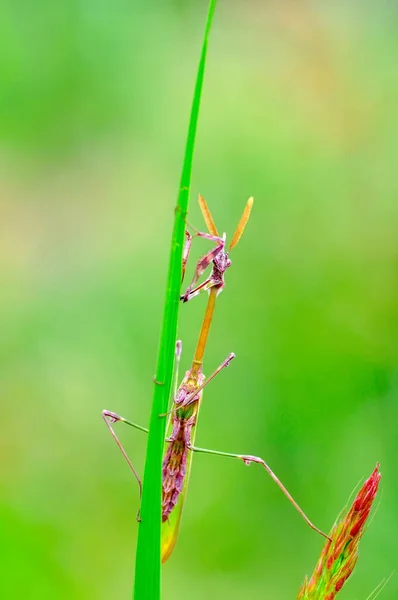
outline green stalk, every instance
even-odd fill
[[[136,559],[134,592],[133,596],[134,600],[159,600],[161,595],[161,472],[166,420],[158,415],[166,413],[171,389],[174,360],[182,269],[182,256],[184,240],[185,222],[187,213],[194,147],[203,81],[208,40],[216,0],[210,0],[206,25],[194,92],[177,204],[175,211],[164,308],[152,405],[144,475],[140,515],[141,519],[139,526]]]

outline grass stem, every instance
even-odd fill
[[[174,213],[174,219],[164,307],[154,388],[144,474],[137,548],[136,556],[135,577],[133,596],[134,600],[159,600],[161,595],[161,471],[166,421],[158,415],[166,413],[171,389],[175,350],[182,269],[182,256],[184,240],[185,222],[187,213],[194,148],[203,82],[208,41],[216,0],[211,0],[209,4],[207,20],[197,74],[188,131],[177,203]]]

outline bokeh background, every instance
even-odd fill
[[[143,424],[148,423],[172,223],[193,85],[206,13],[205,0],[35,2],[23,5],[7,0],[0,6],[0,175],[1,197],[0,243],[1,537],[1,598],[100,600],[131,597],[139,499],[135,483],[100,418],[105,407]],[[212,32],[194,166],[189,220],[200,228],[205,227],[195,200],[199,191],[207,198],[220,229],[232,234],[248,195],[256,197],[251,221],[234,255],[225,290],[219,299],[205,362],[208,374],[233,350],[238,358],[205,391],[197,438],[199,446],[263,455],[318,527],[329,529],[355,486],[380,462],[383,475],[377,513],[363,540],[358,566],[340,599],[363,599],[397,567],[398,497],[398,273],[398,74],[398,11],[393,2],[245,1],[219,0]],[[311,573],[322,545],[262,469],[208,456],[196,456],[179,541],[164,571],[164,599],[294,599],[305,574]],[[182,368],[189,366],[206,300],[203,296],[181,309],[179,335],[184,341]],[[119,432],[139,471],[144,467],[145,436],[120,425]],[[398,598],[398,580],[395,574],[380,598]],[[198,240],[193,255],[197,257],[210,246]]]

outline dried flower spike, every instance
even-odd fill
[[[351,574],[358,558],[358,549],[360,540],[374,500],[377,492],[380,479],[379,464],[377,464],[371,476],[367,479],[357,495],[349,511],[339,517],[330,534],[331,539],[326,542],[312,576],[309,581],[305,580],[299,592],[297,600],[333,600]]]

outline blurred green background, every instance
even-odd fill
[[[195,74],[206,13],[206,1],[161,0],[144,3],[133,0],[15,3],[8,0],[0,6],[0,175],[1,197],[0,244],[0,386],[2,402],[1,465],[1,598],[108,600],[130,598],[133,575],[138,497],[136,485],[100,418],[105,407],[143,424],[148,423],[173,214]],[[363,540],[358,567],[339,598],[363,600],[397,566],[398,446],[398,201],[398,74],[398,12],[393,2],[219,1],[212,34],[195,158],[189,220],[201,229],[204,225],[195,199],[199,190],[208,201],[220,230],[232,234],[248,195],[256,197],[251,221],[234,255],[225,291],[219,298],[205,362],[207,375],[233,350],[238,358],[205,392],[197,436],[199,446],[263,455],[316,525],[328,530],[356,484],[380,461],[383,474],[378,512]],[[262,469],[210,456],[196,456],[178,545],[164,569],[164,599],[294,599],[305,574],[311,574],[322,545]],[[179,334],[184,343],[182,370],[189,366],[206,300],[203,296],[181,309]],[[118,431],[140,472],[144,466],[145,436],[120,426]],[[398,598],[398,580],[395,574],[380,598]],[[210,245],[198,240],[193,255],[200,256]]]

